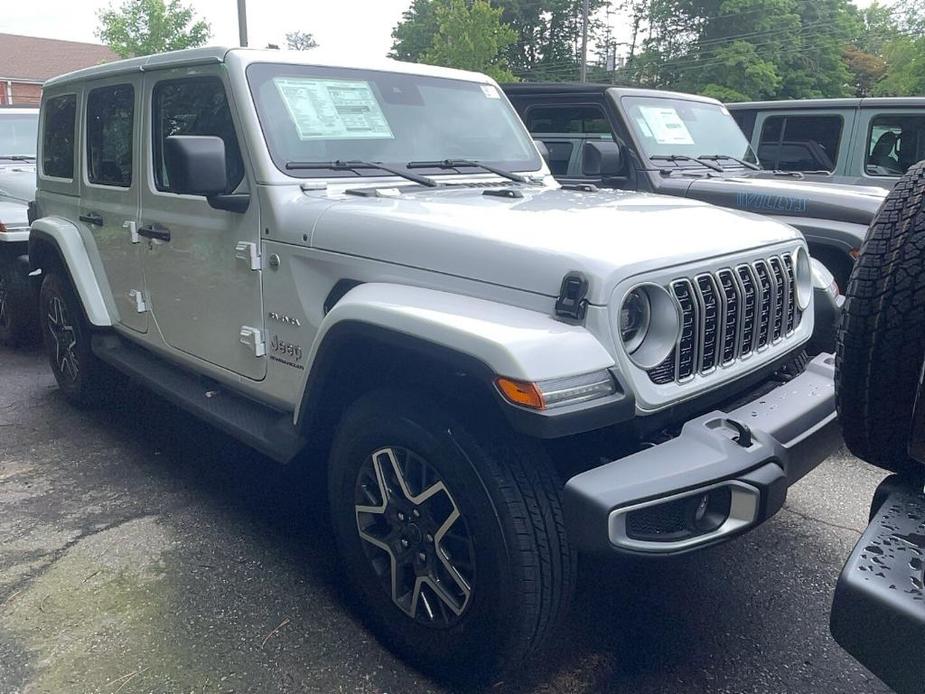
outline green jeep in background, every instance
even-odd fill
[[[892,188],[913,164],[925,158],[925,97],[823,99],[735,103],[726,105],[748,138],[763,167],[786,171],[803,172],[807,179],[822,182],[843,183]]]

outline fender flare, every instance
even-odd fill
[[[42,269],[48,254],[40,248],[48,245],[56,255],[67,273],[78,295],[87,318],[91,325],[98,327],[112,327],[112,319],[106,305],[102,290],[93,272],[89,257],[77,227],[65,218],[51,216],[39,219],[32,223],[29,241],[29,253],[30,263],[33,270]]]
[[[454,369],[467,372],[490,384],[496,375],[533,382],[615,368],[614,360],[597,338],[583,326],[565,324],[546,314],[481,299],[424,288],[382,283],[366,283],[353,288],[332,308],[321,323],[308,355],[301,400],[294,414],[296,426],[303,427],[320,404],[320,392],[344,340],[373,338],[380,343],[393,344],[413,353],[433,359]],[[621,405],[633,407],[632,398],[621,397]]]

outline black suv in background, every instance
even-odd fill
[[[688,94],[616,87],[607,85],[548,83],[504,85],[504,89],[534,137],[545,145],[552,174],[564,184],[587,184],[625,190],[644,191],[698,199],[724,207],[771,216],[795,226],[804,233],[813,256],[828,267],[843,290],[868,227],[887,193],[881,188],[816,183],[807,181],[802,173],[763,169],[748,141],[725,106],[716,100]]]

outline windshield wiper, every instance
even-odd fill
[[[717,164],[708,161],[704,161],[684,155],[673,155],[651,155],[649,158],[654,161],[660,161],[681,162],[686,161],[698,163],[705,167],[718,172],[723,172],[723,168]]]
[[[33,155],[17,154],[0,154],[0,159],[3,159],[15,161],[33,161],[37,158]]]
[[[702,155],[696,158],[700,161],[704,160],[711,161],[732,161],[746,168],[757,171],[762,170],[761,167],[747,161],[729,155],[719,154],[712,155]]]
[[[469,167],[480,168],[494,174],[513,181],[521,183],[526,183],[530,182],[528,178],[515,173],[474,160],[460,159],[447,159],[435,161],[417,161],[408,163],[407,168],[411,169],[424,168],[457,169],[464,167],[471,168]]]
[[[331,161],[306,162],[292,161],[285,164],[286,170],[318,170],[351,171],[360,175],[359,170],[366,169],[381,170],[401,177],[427,187],[436,187],[440,185],[433,179],[388,166],[378,162],[356,161],[352,160],[346,161]]]

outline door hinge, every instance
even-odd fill
[[[248,263],[249,269],[253,271],[261,269],[261,258],[259,254],[257,244],[250,242],[238,242],[235,247],[235,257]]]
[[[256,328],[246,326],[242,326],[240,330],[240,342],[253,350],[255,357],[263,357],[266,353],[266,347],[262,331]]]
[[[131,289],[128,296],[134,301],[136,313],[144,313],[148,310],[143,291],[141,290]]]
[[[136,244],[140,242],[140,238],[137,229],[137,223],[131,220],[123,221],[122,228],[129,230],[130,240],[131,244]]]

